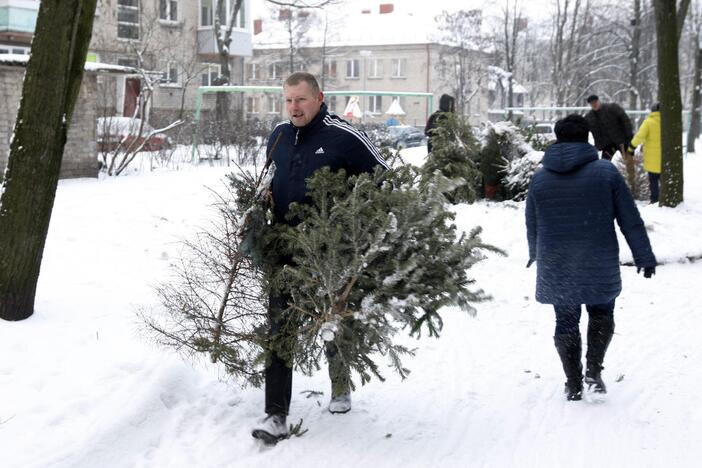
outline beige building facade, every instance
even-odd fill
[[[365,122],[383,122],[392,117],[386,113],[395,98],[406,115],[397,118],[407,124],[422,128],[432,111],[437,109],[441,94],[457,95],[454,70],[446,66],[446,57],[453,52],[432,37],[433,22],[400,13],[384,4],[386,12],[370,10],[346,17],[337,26],[344,29],[339,35],[322,36],[325,24],[311,21],[305,33],[295,37],[289,34],[287,14],[278,19],[254,19],[253,56],[245,58],[245,84],[273,86],[282,84],[282,80],[293,70],[306,70],[316,75],[324,91],[359,91],[359,96],[328,96],[325,100],[331,112],[343,115],[350,99],[357,99],[363,116],[353,119]],[[480,80],[482,69],[486,69],[485,56],[477,51],[471,53],[472,69],[464,71],[469,97],[463,110],[464,114],[477,122],[486,117],[489,104],[488,79]],[[274,93],[246,93],[246,108],[247,115],[265,119],[285,118],[281,95]],[[432,93],[432,102],[424,96],[397,96],[392,93]],[[364,95],[377,90],[376,95]],[[294,49],[291,55],[291,41]]]

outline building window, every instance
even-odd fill
[[[179,86],[179,76],[177,62],[167,62],[166,69],[162,72],[162,76],[160,82],[162,86]]]
[[[282,79],[282,70],[283,68],[281,63],[277,63],[273,63],[269,64],[268,71],[268,78],[272,80]]]
[[[336,113],[337,103],[337,96],[331,96],[328,105],[328,111],[334,113]]]
[[[214,23],[214,0],[200,0],[200,26],[205,27],[212,26]],[[234,23],[237,28],[246,29],[246,12],[245,8],[246,0],[243,0]],[[236,3],[236,0],[227,0],[224,15],[225,13],[225,21],[228,26],[229,20]],[[226,0],[218,0],[222,2]]]
[[[275,94],[277,95],[268,95],[268,112],[272,114],[280,114],[282,111],[282,96]]]
[[[139,31],[140,27],[139,22],[139,0],[117,0],[117,23],[118,29],[117,34],[118,38],[137,40],[139,39]]]
[[[178,20],[178,0],[159,0],[159,19],[164,20],[175,22]]]
[[[138,66],[138,62],[136,59],[132,58],[118,58],[117,62],[119,66],[123,66],[135,68],[139,68]]]
[[[259,113],[259,107],[258,109],[259,100],[258,96],[250,96],[246,98],[246,112],[250,114],[254,114]]]
[[[203,64],[203,70],[201,73],[201,86],[213,86],[216,79],[220,74],[221,67],[217,64]]]
[[[373,59],[368,62],[368,71],[367,78],[382,78],[382,60],[378,59]]]
[[[239,28],[244,29],[246,28],[246,9],[245,11],[246,0],[243,0],[240,6],[240,9],[238,13],[237,20],[235,23],[236,25],[237,23]],[[236,0],[231,0],[232,4],[231,3],[232,8],[234,7]]]
[[[327,61],[325,64],[326,72],[326,76],[330,78],[336,78],[337,76],[337,61],[335,60],[330,60],[332,61]]]
[[[246,65],[247,70],[246,75],[249,80],[260,80],[261,78],[261,65],[256,63],[250,63]]]
[[[407,60],[405,57],[400,59],[392,59],[392,78],[401,78],[406,77]]]
[[[359,60],[357,59],[353,59],[351,60],[347,60],[346,63],[346,78],[359,78]]]
[[[368,111],[374,114],[379,114],[383,112],[382,109],[382,96],[369,96],[368,105]]]
[[[212,5],[213,0],[200,0],[200,26],[213,26],[213,3]]]
[[[26,47],[20,47],[9,45],[0,45],[0,54],[6,54],[25,55],[29,55],[30,48]]]

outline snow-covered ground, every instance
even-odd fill
[[[227,168],[211,167],[102,180],[77,180],[60,182],[39,284],[36,312],[29,320],[0,325],[0,467],[359,467],[694,467],[702,457],[702,413],[696,396],[702,383],[699,332],[702,322],[696,290],[702,283],[702,262],[690,263],[681,259],[702,255],[702,157],[686,159],[686,202],[676,210],[640,205],[657,256],[665,262],[650,281],[635,273],[635,267],[623,267],[624,290],[616,304],[617,331],[606,360],[604,375],[610,390],[605,402],[566,402],[562,393],[563,375],[552,341],[554,322],[552,308],[534,303],[535,269],[524,269],[527,257],[522,203],[481,203],[457,208],[459,226],[467,230],[478,223],[484,227],[484,239],[510,252],[508,258],[493,257],[475,267],[473,274],[495,300],[479,305],[476,319],[450,309],[444,310],[445,328],[441,339],[421,340],[417,357],[407,362],[413,372],[405,382],[388,373],[387,383],[373,382],[355,392],[353,412],[334,416],[325,411],[330,386],[325,371],[311,378],[295,375],[290,422],[303,419],[307,434],[264,449],[249,436],[251,426],[262,416],[263,391],[224,383],[214,368],[182,361],[169,350],[153,347],[141,334],[136,311],[156,305],[152,285],[167,277],[169,262],[178,257],[178,241],[207,223],[210,187],[218,188]],[[420,162],[426,149],[416,148],[404,152],[408,160]],[[324,391],[324,397],[305,398],[304,390]],[[622,239],[622,261],[631,259]]]

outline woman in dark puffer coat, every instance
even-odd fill
[[[542,162],[543,168],[535,174],[528,193],[526,213],[527,234],[529,246],[529,267],[535,260],[537,264],[536,300],[542,303],[554,305],[556,316],[555,344],[567,378],[565,391],[569,400],[581,400],[583,385],[579,323],[582,303],[586,305],[588,313],[587,349],[585,382],[597,392],[606,394],[606,388],[601,378],[602,363],[614,330],[613,311],[616,297],[622,292],[619,265],[619,249],[614,224],[616,220],[633,254],[636,265],[648,279],[655,273],[656,261],[641,217],[625,181],[611,162],[598,159],[597,149],[588,143],[588,124],[582,116],[571,115],[557,122],[555,130],[558,141],[547,149]]]

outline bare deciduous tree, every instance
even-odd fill
[[[452,13],[445,11],[436,17],[438,29],[437,41],[441,44],[439,59],[436,66],[443,83],[450,88],[456,99],[456,111],[463,116],[468,112],[468,106],[471,99],[479,90],[482,80],[487,74],[487,69],[481,57],[485,54],[487,39],[481,34],[482,16],[482,10],[460,10]]]

